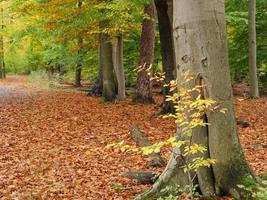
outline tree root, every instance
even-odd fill
[[[132,137],[135,142],[141,147],[151,146],[151,144],[147,137],[145,137],[142,133],[140,129],[137,125],[133,125],[131,132]],[[160,153],[154,153],[150,155],[150,166],[153,167],[163,167],[165,165],[164,161],[161,156]]]

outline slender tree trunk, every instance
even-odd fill
[[[78,49],[79,47],[78,51],[78,55],[77,62],[75,70],[75,85],[76,87],[80,87],[81,85],[81,81],[82,65],[82,52],[83,44],[83,40],[81,36],[80,35],[77,39]],[[78,0],[78,9],[81,9],[82,5],[82,0]]]
[[[198,128],[193,130],[194,143],[199,143],[206,144],[208,148],[208,153],[203,157],[209,157],[216,160],[216,164],[214,164],[210,170],[199,169],[197,173],[197,180],[202,194],[208,196],[214,193],[218,195],[231,195],[236,199],[250,199],[237,185],[242,183],[243,179],[249,176],[253,176],[246,162],[241,148],[236,130],[236,125],[231,84],[226,41],[226,28],[224,12],[224,0],[218,0],[210,1],[204,0],[176,0],[174,3],[174,31],[173,35],[177,68],[177,78],[181,77],[183,72],[187,70],[196,78],[196,84],[202,84],[204,86],[203,98],[211,98],[220,103],[222,108],[226,108],[227,112],[223,114],[217,111],[206,115],[206,122],[210,123],[210,126]],[[189,180],[182,171],[181,166],[181,160],[176,160],[174,152],[165,170],[151,190],[138,197],[137,199],[146,199],[157,194],[161,189],[167,185],[178,185],[183,186],[189,184]],[[180,150],[175,149],[176,153]]]
[[[80,64],[77,64],[75,72],[75,87],[81,87],[81,75],[82,69]]]
[[[107,34],[103,33],[101,33],[101,38],[100,43],[102,52],[101,57],[102,55],[101,61],[102,59],[103,69],[103,88],[102,95],[103,101],[114,101],[116,98],[116,93],[117,95],[116,88],[116,84],[114,71],[112,55],[112,43],[111,39]]]
[[[113,37],[112,48],[113,64],[118,86],[118,92],[117,99],[119,100],[123,100],[126,98],[125,81],[124,69],[123,62],[123,36]]]
[[[75,72],[75,85],[76,87],[80,87],[81,85],[81,81],[82,65],[82,52],[83,44],[83,40],[80,36],[77,40],[78,42],[78,46],[79,46],[77,62]]]
[[[154,101],[152,95],[152,85],[150,80],[149,72],[147,71],[153,63],[154,56],[155,34],[155,20],[154,22],[155,15],[155,11],[153,3],[148,5],[145,5],[144,12],[146,14],[151,18],[149,19],[144,19],[142,26],[141,42],[140,51],[140,59],[139,64],[142,68],[142,70],[139,70],[137,76],[136,92],[133,101],[139,103],[153,103]],[[150,73],[152,73],[151,69]]]
[[[157,11],[159,26],[161,52],[163,67],[163,71],[165,74],[165,82],[167,85],[170,81],[175,79],[175,74],[174,76],[175,70],[174,56],[173,53],[174,53],[173,46],[173,42],[172,37],[169,36],[172,35],[172,23],[170,19],[169,12],[169,8],[168,1],[166,0],[155,0],[155,3]],[[171,95],[171,94],[168,87],[164,87],[163,90],[164,97],[163,106],[161,112],[163,114],[170,113],[174,113],[174,108],[172,102],[168,101],[166,101],[166,96]]]
[[[248,14],[249,12],[248,19],[249,39],[249,68],[250,88],[250,96],[253,98],[259,98],[259,89],[258,85],[257,68],[257,57],[256,52],[257,54],[256,43],[256,24],[255,20],[256,16],[256,0],[249,0],[248,3]]]

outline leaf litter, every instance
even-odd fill
[[[145,185],[139,185],[135,182],[121,176],[122,172],[133,170],[159,170],[149,168],[149,161],[147,157],[129,153],[124,153],[114,150],[108,152],[104,151],[105,145],[123,141],[131,145],[135,145],[131,138],[130,131],[133,124],[137,124],[148,138],[153,142],[166,139],[175,133],[175,125],[171,119],[162,119],[157,114],[160,109],[161,96],[156,96],[156,105],[131,105],[126,101],[122,102],[101,104],[99,98],[87,97],[84,93],[76,92],[68,92],[53,90],[46,90],[30,87],[26,82],[26,77],[12,77],[7,80],[0,82],[0,199],[114,199],[119,200],[130,199],[150,187]],[[240,101],[240,97],[236,99],[237,115],[239,119],[247,119],[250,123],[250,127],[246,128],[239,127],[240,140],[247,160],[256,173],[260,174],[267,171],[266,165],[267,155],[267,97],[256,100],[244,100]],[[168,151],[163,150],[164,158],[168,159]]]

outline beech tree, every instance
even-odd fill
[[[148,4],[144,6],[144,13],[149,16],[143,20],[142,27],[141,39],[140,50],[140,56],[139,65],[140,70],[138,70],[136,88],[136,92],[133,101],[139,103],[153,103],[154,101],[152,95],[152,87],[150,79],[149,72],[148,71],[153,62],[154,56],[155,34],[155,22],[154,20],[155,16],[155,12],[154,5],[152,4]]]
[[[100,29],[101,34],[108,37],[103,44],[103,40],[100,40],[102,44],[100,48],[101,54],[101,59],[100,63],[103,69],[103,89],[102,96],[104,100],[114,100],[115,98],[119,100],[123,100],[126,98],[125,79],[123,60],[123,37],[133,30],[138,30],[139,26],[139,22],[136,17],[136,10],[139,14],[137,15],[140,16],[140,11],[139,7],[142,2],[127,1],[119,0],[117,1],[101,1],[96,7],[98,11],[99,19],[101,21],[105,21],[105,25],[102,27]],[[115,92],[116,93],[112,92],[112,98],[106,98],[106,92],[111,90],[111,86],[106,83],[111,82],[115,87]],[[106,69],[107,65],[107,58],[109,61],[109,70]],[[111,46],[108,51],[103,47],[108,47],[106,46]],[[107,15],[103,15],[104,12]],[[109,78],[109,80],[106,79]]]
[[[256,33],[256,24],[255,20],[256,14],[256,0],[249,0],[248,3],[248,20],[249,40],[249,69],[250,89],[250,96],[253,98],[259,98],[259,89],[258,85],[257,68],[257,60]]]
[[[103,86],[102,97],[104,101],[113,101],[116,99],[117,89],[115,77],[114,70],[112,55],[112,45],[111,38],[108,34],[104,33],[101,33],[100,40],[100,48],[102,52],[100,53],[102,62],[103,72]]]
[[[123,37],[121,36],[117,36],[113,38],[112,45],[112,55],[115,75],[116,77],[118,88],[117,95],[117,99],[119,100],[123,100],[126,98],[125,79],[123,61]]]
[[[125,79],[123,65],[123,42],[122,37],[113,37],[113,38],[107,34],[103,33],[101,33],[100,48],[100,56],[103,73],[103,87],[102,96],[104,101],[112,101],[116,99],[120,100],[124,100],[126,98],[125,89]]]
[[[224,11],[224,0],[216,0],[212,1],[202,0],[197,1],[193,0],[174,0],[174,4],[173,23],[174,27],[173,32],[177,73],[177,78],[181,77],[183,72],[187,70],[195,77],[195,83],[203,86],[204,90],[203,98],[210,98],[220,103],[220,106],[228,110],[225,114],[215,111],[211,113],[206,113],[204,120],[212,125],[193,130],[193,138],[195,143],[206,145],[209,151],[203,156],[215,159],[217,163],[208,169],[198,169],[195,183],[198,184],[201,192],[204,196],[221,195],[230,195],[237,199],[245,199],[249,198],[245,194],[237,185],[242,183],[245,178],[250,177],[254,177],[245,159],[242,151],[237,133],[229,67],[228,58],[226,36],[226,27]],[[149,191],[139,196],[137,199],[147,199],[157,194],[163,187],[173,185],[182,187],[190,184],[190,180],[181,167],[185,163],[175,155],[181,150],[175,149],[172,154],[169,163],[162,174],[157,181]],[[180,137],[178,129],[177,135]]]
[[[102,64],[103,69],[103,87],[102,96],[104,101],[112,101],[116,99],[120,100],[124,100],[126,98],[125,85],[125,79],[123,65],[123,40],[121,36],[113,37],[113,38],[105,33],[101,33],[100,48],[100,59],[101,59],[100,63]]]

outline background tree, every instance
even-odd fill
[[[6,70],[9,73],[30,74],[34,75],[44,73],[46,70],[60,67],[65,73],[60,79],[75,83],[75,73],[78,60],[82,65],[83,71],[81,74],[81,79],[95,82],[98,77],[98,71],[99,25],[99,21],[104,18],[110,19],[113,22],[105,28],[104,32],[113,37],[122,35],[124,39],[124,59],[125,84],[128,86],[136,86],[137,74],[134,70],[139,64],[140,58],[139,56],[140,52],[134,50],[140,47],[141,24],[144,18],[149,19],[143,12],[143,5],[152,1],[146,0],[118,0],[102,2],[100,5],[97,0],[83,2],[82,8],[78,10],[75,6],[77,6],[77,0],[59,1],[61,0],[43,1],[15,1],[2,1],[5,15],[5,23],[7,26],[2,33],[5,39],[5,44],[4,46]],[[247,0],[226,0],[226,14],[228,25],[228,37],[230,57],[230,63],[232,78],[232,82],[241,81],[248,82],[249,78],[248,57],[248,5]],[[256,4],[257,8],[257,13],[256,17],[257,25],[257,61],[259,84],[260,89],[263,90],[267,85],[267,75],[266,26],[266,4],[265,0],[257,0]],[[156,41],[153,68],[154,72],[163,71],[165,61],[161,58],[158,37],[156,37]],[[83,38],[83,55],[79,55],[79,46],[76,39],[80,36]],[[103,7],[107,9],[109,14],[105,16],[98,7]],[[160,27],[155,31],[160,31]]]
[[[123,100],[126,98],[125,79],[124,69],[123,60],[123,37],[121,36],[117,36],[113,38],[112,45],[112,55],[113,59],[114,71],[116,76],[118,87],[118,92],[117,99],[119,100]]]
[[[173,46],[173,42],[172,37],[169,36],[172,35],[172,20],[169,18],[173,15],[169,16],[172,8],[172,2],[165,0],[155,0],[155,4],[157,11],[158,21],[159,25],[159,29],[160,41],[161,51],[163,70],[165,78],[165,84],[168,84],[170,81],[175,79],[175,67],[173,51],[174,52]],[[174,108],[172,102],[168,101],[166,101],[166,96],[170,95],[171,94],[168,87],[163,87],[164,100],[161,113],[163,114],[168,113],[172,113],[174,112]]]
[[[76,87],[80,87],[81,85],[81,81],[82,65],[82,58],[83,54],[82,56],[83,48],[83,38],[80,36],[78,36],[77,40],[78,50],[78,54],[76,67],[75,72],[75,85]],[[83,3],[82,0],[78,0],[77,3],[78,9],[80,10],[82,6]]]
[[[110,36],[104,33],[101,33],[100,47],[103,52],[104,53],[101,53],[102,58],[101,58],[103,66],[103,86],[102,97],[104,101],[114,101],[116,98],[117,90],[116,86],[116,82],[115,78],[113,61],[112,56],[112,45]]]
[[[133,6],[133,4],[124,2],[123,7],[120,1],[114,1],[110,2],[104,2],[100,3],[97,7],[101,13],[100,17],[100,21],[104,23],[100,30],[101,34],[108,36],[110,40],[106,40],[105,43],[111,43],[112,48],[110,52],[112,60],[109,59],[110,55],[107,55],[107,49],[103,49],[106,45],[101,46],[99,50],[103,50],[103,54],[100,52],[103,62],[103,90],[102,95],[103,99],[108,101],[113,100],[116,98],[119,100],[122,100],[126,98],[125,85],[125,79],[123,61],[123,36],[129,32],[129,30],[133,28],[134,23],[135,19],[132,18],[129,14],[129,7]],[[108,91],[112,91],[110,85],[106,84],[107,82],[112,83],[114,78],[114,84],[111,85],[115,85],[115,94],[111,94],[116,97],[110,98],[105,97],[106,93],[108,87]],[[112,66],[112,71],[110,66],[108,71],[106,70],[107,65],[106,55],[109,61],[109,65]],[[129,25],[130,21],[134,22]],[[103,13],[107,13],[104,16]],[[128,15],[130,17],[124,17]],[[106,80],[107,77],[110,80]],[[108,72],[109,75],[105,74]],[[103,42],[101,39],[101,43]],[[124,15],[121,14],[124,13]],[[113,75],[110,74],[113,73]]]
[[[249,61],[249,57],[248,28],[248,0],[226,0],[226,16],[228,28],[227,27],[228,33],[229,55],[231,55],[229,61],[230,61],[230,65],[232,81],[249,81],[249,69],[248,65]],[[257,36],[256,34],[257,46],[257,61],[259,84],[260,88],[262,89],[266,88],[267,84],[267,75],[266,71],[267,55],[266,47],[267,38],[265,32],[267,31],[266,24],[266,20],[267,15],[265,11],[263,11],[267,9],[267,6],[264,0],[257,0],[256,3],[257,10],[256,21],[257,23],[256,28]]]
[[[248,18],[249,40],[249,69],[250,89],[250,96],[253,98],[259,98],[259,89],[258,85],[257,68],[257,56],[256,37],[256,20],[255,22],[256,14],[256,0],[250,0],[248,1],[249,5]]]
[[[152,87],[150,79],[149,73],[152,73],[151,69],[149,69],[153,63],[154,56],[155,36],[155,11],[154,6],[152,3],[144,6],[144,13],[147,14],[148,18],[144,19],[142,25],[141,41],[140,48],[140,56],[139,65],[140,70],[138,70],[136,88],[135,97],[134,95],[133,101],[139,103],[153,103],[154,101],[152,95]]]

